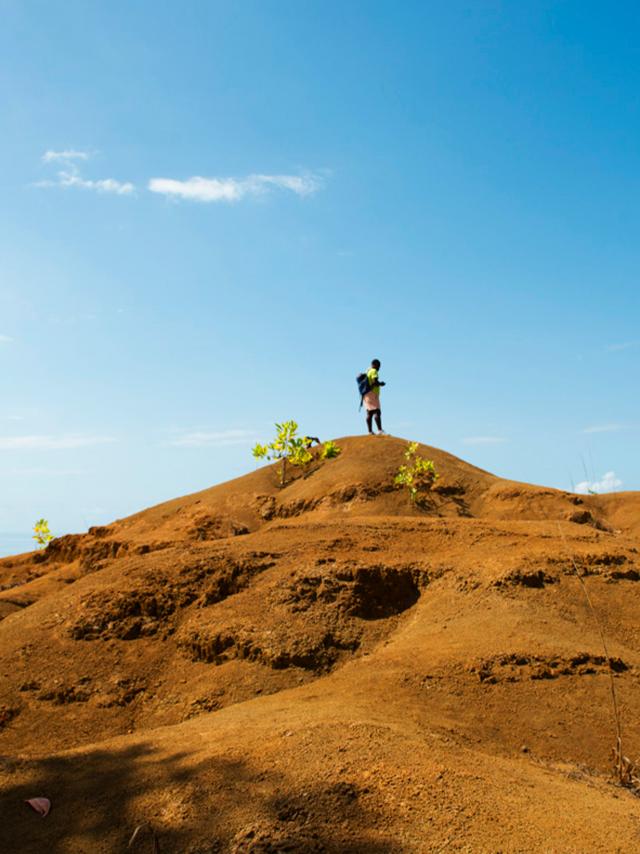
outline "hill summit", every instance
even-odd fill
[[[439,478],[419,507],[393,484],[407,440],[363,437],[337,439],[342,455],[295,471],[290,482],[281,488],[275,465],[80,534],[58,537],[43,551],[0,560],[0,711],[1,849],[24,852],[116,852],[130,850],[202,854],[251,852],[624,851],[640,844],[640,799],[611,781],[610,754],[617,736],[611,701],[612,686],[620,706],[625,753],[640,755],[640,493],[586,496],[501,479],[436,448],[420,446],[419,452],[434,461]],[[23,805],[31,797],[50,797],[53,811],[43,820]]]

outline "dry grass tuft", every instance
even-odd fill
[[[638,762],[634,762],[624,755],[622,751],[622,745],[620,736],[617,736],[616,745],[612,751],[612,761],[613,773],[620,785],[633,791],[634,794],[640,797],[640,766]]]
[[[602,624],[592,603],[583,575],[579,570],[574,555],[568,550],[567,543],[559,523],[558,528],[561,535],[564,546],[568,553],[576,576],[582,588],[588,606],[598,628],[604,653],[609,666],[610,688],[616,735],[616,741],[615,746],[612,750],[612,766],[613,774],[618,784],[633,791],[633,793],[640,797],[640,767],[638,762],[632,762],[622,751],[622,730],[621,717],[614,679],[614,672],[613,661],[609,654],[607,643]]]

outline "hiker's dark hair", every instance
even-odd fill
[[[377,359],[373,359],[371,363],[372,367],[374,367],[376,370],[379,369],[381,364],[379,360]]]

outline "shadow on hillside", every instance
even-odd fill
[[[253,770],[245,760],[210,758],[197,762],[191,753],[158,754],[152,746],[143,744],[112,751],[98,750],[80,755],[62,755],[26,762],[0,758],[0,851],[28,854],[99,854],[130,851],[140,853],[159,851],[164,854],[261,854],[272,852],[346,854],[389,854],[400,850],[397,845],[370,838],[365,828],[379,826],[380,815],[371,814],[363,804],[368,792],[347,781],[302,787],[284,779],[278,771]],[[46,796],[53,802],[50,815],[43,819],[24,803],[26,798]],[[127,844],[138,825],[143,825],[129,850]]]

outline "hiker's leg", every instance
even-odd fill
[[[373,433],[373,422],[374,410],[367,410],[366,416],[367,428],[369,433]]]
[[[378,431],[382,431],[381,415],[381,411],[381,409],[374,410],[376,424],[378,429]]]

